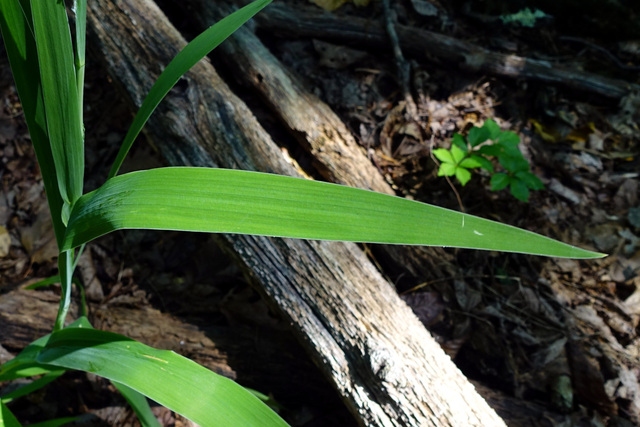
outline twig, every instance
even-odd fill
[[[410,91],[410,78],[411,70],[408,61],[404,58],[397,33],[395,28],[394,17],[394,13],[391,9],[389,2],[391,0],[382,0],[383,9],[385,21],[385,25],[387,33],[391,42],[397,68],[399,80],[402,87],[404,97],[407,103],[407,111],[413,119],[417,113],[417,108]]]
[[[640,66],[634,66],[625,64],[617,57],[612,53],[606,49],[589,41],[585,40],[581,38],[568,36],[561,36],[558,40],[578,43],[586,45],[589,49],[595,50],[603,54],[608,58],[619,68],[628,71],[640,71]]]

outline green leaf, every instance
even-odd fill
[[[530,192],[525,182],[521,180],[517,179],[512,179],[510,186],[510,191],[513,196],[520,200],[524,202],[528,202]]]
[[[478,160],[479,156],[475,155],[477,156],[472,155],[472,156],[462,160],[459,165],[460,166],[464,168],[474,168],[481,167],[482,165]]]
[[[540,179],[535,175],[530,172],[526,171],[520,171],[515,174],[516,177],[521,180],[531,189],[536,190],[540,190],[544,188],[544,185]]]
[[[460,164],[459,163],[466,155],[466,153],[456,145],[452,145],[450,151],[451,151],[451,155],[455,163],[456,164]]]
[[[73,5],[72,9],[75,13],[75,59],[76,83],[76,88],[79,99],[77,100],[80,107],[79,112],[79,119],[82,124],[83,120],[83,108],[84,96],[83,98],[84,90],[85,62],[86,40],[86,20],[87,0],[73,0]]]
[[[66,370],[55,370],[46,373],[40,378],[15,390],[12,392],[2,396],[1,401],[6,404],[16,399],[29,394],[42,388],[56,379],[62,375]]]
[[[442,163],[439,168],[438,172],[438,176],[451,176],[455,175],[455,170],[456,172],[457,167],[455,164],[451,163]]]
[[[498,159],[501,165],[508,171],[514,173],[522,171],[528,171],[530,168],[529,164],[525,158],[518,152],[519,156],[502,155]]]
[[[47,126],[60,192],[63,200],[71,206],[81,195],[83,190],[84,152],[81,116],[81,109],[77,92],[73,50],[70,31],[64,2],[46,0],[32,0],[31,5],[38,58],[43,92]]]
[[[436,158],[442,162],[451,164],[455,164],[455,161],[454,161],[450,151],[446,149],[443,148],[433,149],[433,153]]]
[[[152,412],[146,397],[135,390],[123,384],[113,380],[112,383],[120,392],[127,401],[136,414],[137,417],[143,427],[159,427],[161,426],[154,414]]]
[[[488,129],[484,127],[478,128],[480,127],[472,127],[469,131],[468,138],[469,144],[474,147],[488,140],[490,136],[490,133]]]
[[[497,191],[501,190],[505,188],[509,185],[510,181],[510,179],[508,175],[503,173],[495,173],[491,178],[490,182],[492,191]]]
[[[455,133],[452,140],[452,144],[457,146],[466,153],[467,151],[468,153],[468,146],[464,138],[461,134],[457,133]]]
[[[498,157],[503,154],[504,150],[504,148],[497,144],[491,144],[489,145],[485,145],[479,148],[476,152],[481,154],[484,155]]]
[[[487,119],[483,125],[483,127],[487,130],[489,134],[488,139],[494,140],[494,141],[498,139],[498,138],[502,132],[499,126],[494,120],[490,119]]]
[[[463,187],[464,186],[465,186],[467,182],[471,179],[471,173],[466,169],[462,167],[458,167],[455,172],[456,177]]]
[[[499,137],[498,142],[501,145],[506,148],[515,148],[520,142],[519,136],[515,133],[511,131],[503,131]]]
[[[471,155],[471,158],[478,162],[481,168],[493,173],[494,171],[493,165],[490,160],[480,155]]]
[[[203,426],[286,426],[285,422],[251,393],[231,380],[217,374],[171,351],[155,349],[126,337],[110,332],[80,328],[66,328],[53,334],[37,358],[40,363],[89,372],[126,385],[174,411]]]
[[[257,0],[221,20],[203,32],[185,46],[167,66],[156,81],[141,106],[127,134],[119,151],[109,174],[109,178],[114,177],[117,173],[134,141],[149,118],[158,105],[171,89],[185,73],[233,33],[242,25],[273,0]]]
[[[0,381],[4,381],[46,374],[60,369],[58,368],[40,363],[36,359],[38,354],[45,346],[51,335],[49,334],[34,341],[26,347],[14,358],[0,365]],[[72,327],[92,328],[86,317],[81,317],[67,327]]]
[[[71,214],[63,249],[71,249],[114,230],[136,228],[250,234],[311,239],[462,247],[565,257],[589,258],[602,256],[526,231],[495,222],[406,199],[334,184],[249,171],[184,167],[156,169],[134,172],[108,180],[101,188],[85,195],[77,202]]]
[[[33,36],[30,4],[28,0],[0,0],[0,27],[4,44],[6,49],[27,125],[41,172],[50,209],[57,243],[60,247],[64,232],[64,226],[61,219],[62,200],[55,171],[55,166],[47,132],[42,89],[40,82],[40,70],[37,57],[36,45]]]
[[[63,417],[32,424],[29,424],[29,427],[55,427],[64,426],[70,423],[77,421],[81,417]]]
[[[0,400],[0,427],[23,427],[13,414],[4,403]]]

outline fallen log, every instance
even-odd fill
[[[311,364],[304,358],[304,354],[293,338],[268,325],[260,325],[262,336],[257,346],[255,329],[239,326],[197,327],[171,315],[159,311],[145,304],[134,306],[108,303],[90,304],[89,318],[94,327],[124,335],[156,348],[171,350],[190,358],[219,374],[238,381],[243,385],[256,388],[263,392],[276,394],[280,403],[287,405],[305,400],[308,411],[316,412],[333,410],[324,402],[331,401],[333,391]],[[51,291],[15,289],[0,296],[0,363],[6,362],[13,355],[3,355],[1,348],[16,354],[37,338],[49,333],[57,313],[59,295]],[[77,307],[72,304],[71,316],[77,317]],[[319,402],[318,407],[309,408],[309,402]],[[285,378],[279,373],[286,369],[289,375]],[[264,354],[277,355],[265,359]],[[261,357],[260,365],[254,362]],[[128,408],[122,407],[121,411],[126,412]],[[348,413],[343,408],[346,418]]]
[[[221,45],[215,52],[230,70],[230,74],[241,84],[252,89],[252,93],[259,93],[269,109],[283,123],[285,128],[311,155],[317,171],[328,181],[387,194],[395,195],[395,191],[384,179],[380,172],[367,157],[366,153],[343,122],[326,103],[308,91],[297,76],[277,59],[260,40],[257,36],[246,27],[242,27]],[[407,271],[413,276],[426,281],[453,275],[451,265],[445,261],[448,257],[441,248],[391,245],[376,245],[373,251],[389,259],[400,270]],[[231,13],[233,9],[221,2],[210,2],[199,0],[188,0],[182,3],[193,11],[191,15],[196,19],[200,28],[204,29]]]
[[[232,251],[245,271],[268,301],[288,320],[314,361],[331,381],[361,425],[505,425],[478,394],[408,308],[355,244],[232,235],[217,236],[223,246]],[[169,95],[153,116],[147,128],[149,140],[170,164],[239,168],[295,175],[295,171],[283,158],[280,151],[243,103],[234,95],[206,61],[201,61]],[[119,0],[111,2],[90,2],[89,25],[93,44],[99,51],[107,70],[134,106],[139,107],[155,77],[185,42],[153,3],[147,0]]]
[[[504,77],[529,79],[555,84],[559,84],[575,89],[594,93],[607,97],[620,98],[632,92],[640,89],[639,85],[578,70],[564,64],[556,64],[549,61],[534,59],[491,51],[480,46],[438,33],[399,24],[396,28],[402,50],[421,60],[426,60],[430,55],[466,69]],[[337,41],[342,44],[355,44],[377,49],[390,47],[388,36],[380,22],[350,16],[346,17],[322,11],[318,8],[298,4],[294,7],[281,3],[275,3],[256,17],[259,27],[275,33],[280,33],[289,38],[293,35]]]

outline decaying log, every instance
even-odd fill
[[[107,303],[103,304],[90,304],[89,317],[94,327],[124,335],[156,348],[171,350],[190,358],[219,374],[239,381],[244,385],[254,387],[268,393],[275,393],[284,404],[288,400],[296,400],[303,396],[310,402],[314,399],[330,399],[332,390],[311,364],[304,359],[304,353],[294,341],[281,331],[267,325],[262,328],[260,342],[256,341],[256,329],[239,326],[209,327],[198,327],[144,304],[136,307]],[[38,338],[50,332],[56,316],[60,296],[51,291],[39,291],[16,289],[0,295],[0,342],[5,350],[16,353]],[[11,356],[0,353],[0,363],[6,362]],[[71,317],[77,317],[77,306],[72,304]],[[261,358],[265,353],[279,355],[267,359]],[[287,378],[281,375],[282,370],[287,370]],[[261,357],[260,365],[254,362]]]
[[[232,250],[250,278],[254,279],[263,295],[289,321],[315,362],[334,385],[360,423],[366,425],[505,425],[502,421],[477,393],[381,275],[354,244],[232,235],[218,236],[224,247]],[[260,127],[248,108],[234,95],[206,61],[201,61],[178,85],[155,113],[147,128],[148,137],[169,163],[217,167],[240,168],[295,175],[295,171],[285,160],[267,133]],[[138,106],[162,68],[185,42],[152,2],[145,0],[119,0],[111,2],[90,2],[89,24],[94,44],[99,49],[109,72],[126,93],[133,105]]]
[[[560,84],[579,90],[586,91],[609,97],[619,98],[639,89],[639,85],[605,77],[547,61],[494,52],[479,46],[445,35],[425,30],[401,25],[396,28],[402,49],[417,58],[424,59],[430,55],[473,71],[479,71],[499,76],[530,79],[555,84]],[[274,32],[279,32],[289,38],[293,35],[340,41],[341,44],[355,44],[364,45],[377,49],[383,47],[390,48],[388,37],[381,23],[351,16],[343,18],[336,14],[323,12],[317,8],[296,4],[295,8],[282,3],[274,3],[255,18],[261,27]]]
[[[269,108],[284,124],[286,128],[313,157],[316,169],[327,181],[388,194],[395,195],[395,192],[368,158],[347,127],[328,105],[307,90],[296,75],[281,63],[249,29],[242,27],[220,46],[217,52],[223,59],[238,82],[253,89],[253,93],[259,93]],[[391,245],[375,246],[375,252],[381,253],[401,268],[424,280],[444,277],[450,273],[442,273],[448,266],[443,262],[447,257],[441,248]],[[206,28],[232,12],[231,8],[221,2],[210,2],[199,0],[187,0],[184,4],[191,9],[201,28]]]
[[[307,90],[295,76],[279,62],[253,33],[243,26],[219,47],[219,51],[231,69],[233,76],[241,83],[251,87],[262,96],[268,105],[302,146],[308,150],[313,157],[314,165],[321,175],[328,181],[394,195],[395,193],[366,155],[363,149],[356,141],[345,125],[329,106]],[[197,0],[184,2],[195,11],[193,15],[203,30],[232,12],[231,8],[220,2],[215,3]]]

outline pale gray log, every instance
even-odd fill
[[[381,275],[355,244],[230,235],[218,236],[223,245],[233,250],[237,258],[268,300],[287,318],[314,360],[331,381],[362,425],[460,425],[497,426],[505,424],[477,393]],[[248,108],[233,94],[206,61],[201,61],[169,96],[154,115],[147,128],[148,137],[169,163],[240,168],[295,175],[295,170],[285,161],[267,133],[260,127]],[[92,42],[102,53],[106,67],[114,80],[124,89],[132,104],[139,106],[153,79],[185,42],[152,2],[145,0],[90,1],[89,25],[93,34]]]

